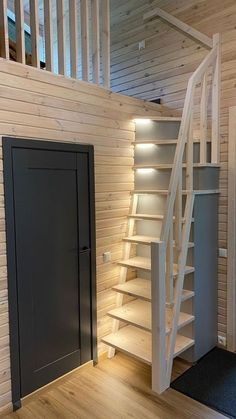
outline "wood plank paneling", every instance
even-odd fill
[[[192,72],[196,69],[207,53],[206,49],[181,33],[175,30],[159,18],[143,22],[143,15],[156,7],[161,8],[209,37],[218,32],[222,35],[221,99],[220,132],[221,141],[220,146],[220,159],[221,163],[220,180],[219,237],[219,247],[227,248],[227,222],[228,170],[227,166],[228,122],[228,107],[236,105],[236,48],[236,31],[235,27],[236,11],[236,4],[234,0],[199,0],[155,0],[151,3],[147,0],[132,0],[128,2],[111,0],[111,82],[112,90],[126,95],[149,100],[160,98],[162,103],[176,111],[182,112],[187,84]],[[227,265],[219,260],[219,310],[218,327],[219,333],[225,336],[226,332],[226,297]],[[194,138],[200,137],[200,126],[194,124]],[[200,90],[195,105],[197,115],[200,108]],[[139,51],[138,43],[145,39],[145,49]]]
[[[79,81],[75,81],[27,66],[1,59],[0,64],[0,136],[7,135],[36,139],[59,141],[78,142],[94,144],[95,148],[96,216],[98,305],[98,321],[99,339],[106,334],[111,332],[111,321],[106,319],[107,310],[115,307],[115,292],[110,289],[117,281],[119,273],[119,268],[115,263],[122,257],[122,240],[126,231],[126,217],[128,213],[130,202],[130,192],[133,187],[133,156],[134,124],[132,120],[132,115],[137,114],[143,115],[153,113],[160,114],[164,109],[160,106],[146,103],[136,99],[124,97],[116,93],[111,94],[106,89]],[[7,285],[5,219],[4,206],[2,149],[0,146],[0,408],[11,402],[8,314]],[[104,264],[102,254],[106,251],[112,251],[112,261]],[[104,348],[99,344],[100,352]]]

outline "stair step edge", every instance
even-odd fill
[[[134,285],[138,283],[136,282],[138,281],[132,280],[128,281],[123,284],[118,284],[112,287],[113,290],[119,293],[127,295],[144,300],[145,301],[151,301],[151,281],[145,279],[137,278],[140,282],[140,286],[141,285],[143,280],[144,287],[143,285],[142,290],[137,289],[138,285]],[[187,290],[183,290],[182,297],[182,302],[186,301],[194,297],[194,291]],[[147,283],[150,282],[150,284],[148,284],[148,288],[145,289],[145,283]],[[133,289],[132,291],[132,287],[133,285]],[[146,292],[143,291],[146,290]]]
[[[152,356],[151,351],[152,343],[151,334],[147,332],[137,329],[132,326],[127,326],[119,330],[115,333],[112,333],[102,338],[101,341],[105,344],[123,352],[130,356],[143,362],[149,365],[153,364],[152,363]],[[178,334],[177,336],[174,354],[174,357],[178,356],[185,351],[194,345],[194,339],[184,337]]]
[[[136,327],[151,332],[151,303],[146,301],[134,300],[122,306],[116,308],[107,312],[107,315],[110,317],[125,323],[130,324]],[[178,326],[178,330],[193,322],[196,318],[191,314],[180,312],[180,314]],[[166,334],[170,334],[170,330],[169,321],[170,311],[167,307],[166,310],[167,321],[166,328]]]

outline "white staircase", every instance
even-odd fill
[[[219,100],[216,91],[219,85],[213,82],[216,78],[219,49],[216,44],[190,79],[182,119],[178,123],[178,118],[151,118],[151,127],[145,136],[145,125],[137,137],[134,145],[141,146],[152,145],[160,150],[160,161],[152,163],[135,161],[134,169],[137,174],[140,169],[160,173],[160,180],[155,183],[155,176],[150,175],[150,185],[136,174],[135,178],[135,189],[132,193],[130,212],[128,216],[127,234],[124,238],[124,249],[123,258],[120,262],[120,281],[113,288],[117,295],[115,308],[106,314],[113,319],[112,333],[101,340],[109,347],[108,357],[112,357],[117,349],[152,366],[152,387],[155,392],[160,393],[169,387],[174,358],[186,351],[194,345],[194,335],[189,333],[189,325],[194,324],[194,314],[184,308],[188,301],[194,299],[194,291],[185,280],[194,274],[194,266],[188,263],[188,253],[195,246],[190,237],[191,227],[194,222],[193,211],[195,194],[207,191],[194,191],[194,174],[196,170],[218,166],[218,134],[219,114],[212,115],[211,125],[212,133],[210,145],[206,139],[207,108],[200,116],[200,139],[197,152],[193,135],[194,97],[195,88],[204,83],[201,101],[206,102],[207,89],[204,82],[210,68],[213,75],[212,97]],[[170,131],[168,124],[178,124],[178,131],[173,139],[168,135]],[[155,124],[165,124],[167,135],[155,133]],[[150,211],[149,206],[144,204],[155,196],[156,202]],[[127,282],[127,272],[136,272],[136,276]],[[171,147],[175,149],[171,160],[166,148]],[[137,227],[141,221],[142,228]],[[148,225],[146,233],[144,225]],[[157,156],[157,150],[152,152]]]

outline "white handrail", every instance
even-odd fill
[[[192,111],[193,103],[194,89],[203,77],[208,67],[213,64],[216,59],[217,55],[217,50],[215,47],[206,57],[197,69],[190,78],[188,84],[185,102],[182,117],[179,133],[176,151],[174,159],[173,167],[171,175],[168,195],[167,199],[166,210],[163,222],[161,236],[161,241],[167,243],[170,227],[171,222],[173,214],[174,202],[176,194],[179,177],[179,173],[182,168],[182,164],[183,156],[185,145],[187,141],[190,119]]]

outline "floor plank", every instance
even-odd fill
[[[151,377],[151,371],[149,366],[119,353],[112,360],[102,359],[96,367],[89,366],[72,374],[31,396],[23,402],[23,407],[16,412],[4,416],[5,419],[103,419],[122,419],[126,418],[145,419],[221,419],[226,417],[171,389],[167,390],[162,396],[156,396],[150,391]],[[173,379],[190,366],[177,358],[174,365]]]

